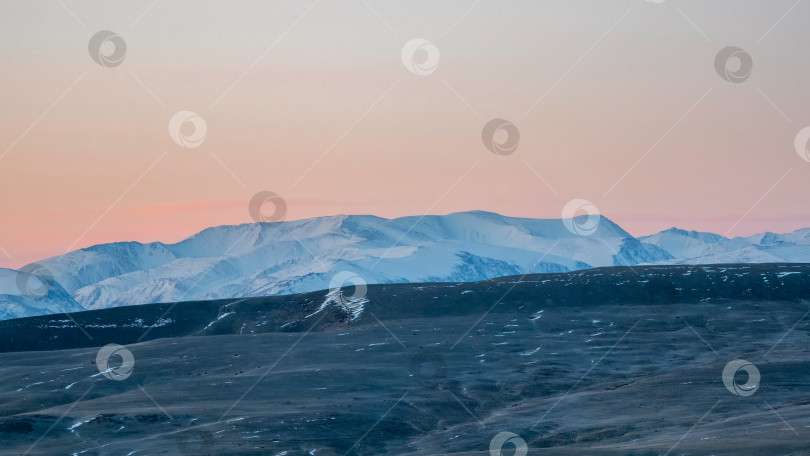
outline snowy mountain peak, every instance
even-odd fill
[[[794,233],[782,234],[767,232],[745,238],[740,237],[730,238],[709,232],[687,231],[673,227],[653,235],[638,238],[641,242],[654,245],[669,253],[673,258],[660,263],[664,264],[697,264],[720,263],[754,263],[777,262],[810,262],[810,241],[807,246],[801,245],[804,239],[810,240],[810,236],[805,237],[801,234],[808,230],[798,230]]]
[[[56,284],[52,296],[60,302],[37,311],[13,286],[0,295],[2,309],[17,309],[0,314],[4,318],[80,308],[91,309],[146,303],[284,294],[327,289],[338,271],[348,271],[361,277],[366,283],[447,282],[473,281],[515,274],[570,271],[601,266],[678,263],[810,261],[810,229],[783,235],[766,233],[757,238],[726,238],[720,235],[672,228],[650,236],[635,238],[606,217],[579,216],[569,219],[538,219],[509,217],[483,210],[439,215],[413,216],[388,219],[370,215],[337,215],[282,222],[230,225],[207,228],[175,244],[126,242],[97,245],[38,262]]]
[[[45,270],[35,270],[31,268],[24,270],[15,270],[0,268],[0,319],[6,319],[37,315],[80,311],[84,309]]]
[[[645,238],[651,238],[655,236],[661,236],[665,235],[672,236],[683,236],[699,240],[703,242],[720,242],[723,240],[727,240],[728,238],[714,233],[680,229],[676,227],[672,227],[655,235],[643,237]]]

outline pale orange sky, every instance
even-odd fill
[[[810,225],[807,200],[810,165],[793,150],[796,133],[810,123],[810,64],[807,59],[809,5],[792,1],[602,1],[496,1],[388,2],[369,0],[258,2],[149,1],[120,3],[10,0],[0,3],[1,114],[0,131],[0,267],[14,267],[96,243],[129,240],[175,242],[209,226],[250,222],[247,203],[257,191],[270,190],[286,199],[289,219],[345,213],[390,217],[480,209],[513,216],[558,218],[566,201],[584,197],[633,235],[649,234],[673,226],[739,236],[767,230],[785,232]],[[490,153],[481,142],[481,128],[492,118],[508,119],[521,131],[518,151],[505,157]],[[754,59],[752,75],[743,83],[725,82],[714,69],[715,54],[729,44],[743,48]],[[104,68],[90,58],[87,41],[99,30],[112,30],[126,40],[127,54],[120,66]],[[185,109],[205,118],[207,133],[202,146],[191,149],[175,144],[168,132],[169,118]],[[441,53],[435,73],[412,75],[401,61],[402,46],[414,37],[431,41]]]

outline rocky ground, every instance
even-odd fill
[[[518,435],[502,448],[502,455],[671,455],[810,454],[810,265],[603,268],[573,273],[512,277],[474,283],[369,286],[365,300],[346,306],[324,292],[284,297],[140,306],[0,322],[0,455],[342,455],[419,454],[489,455],[492,438],[504,431]],[[732,360],[745,359],[761,374],[753,389],[746,390],[747,376],[742,371],[724,384],[724,367]],[[113,342],[132,355],[129,365],[123,352],[111,357],[107,370],[99,369],[98,349]]]

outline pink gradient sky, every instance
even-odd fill
[[[732,235],[789,231],[810,225],[807,201],[810,166],[792,148],[795,134],[810,122],[810,65],[805,57],[810,31],[805,25],[810,5],[800,4],[781,19],[794,1],[663,2],[614,1],[477,3],[466,1],[389,3],[348,1],[310,2],[240,2],[234,5],[202,2],[159,2],[144,15],[151,1],[112,5],[64,0],[66,9],[53,2],[6,1],[0,4],[1,113],[0,132],[0,267],[13,267],[97,243],[127,240],[176,242],[208,226],[249,222],[247,203],[257,191],[270,190],[286,198],[289,219],[346,213],[391,217],[481,209],[512,216],[558,218],[565,203],[574,198],[590,199],[600,211],[634,235],[650,234],[672,226]],[[399,59],[403,43],[416,36],[434,42],[442,54],[437,71],[427,77],[410,74]],[[174,143],[166,130],[169,119],[179,110],[193,110],[205,119],[209,130],[202,147],[187,150]],[[519,128],[522,140],[515,154],[500,157],[485,150],[480,137],[482,125],[494,117],[507,118]],[[102,28],[117,32],[127,41],[128,52],[122,66],[103,69],[88,56],[88,39]],[[754,71],[744,84],[723,81],[714,70],[714,55],[725,45],[737,45],[753,55]]]

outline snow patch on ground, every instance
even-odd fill
[[[214,320],[209,323],[203,330],[207,329],[215,323],[219,321],[228,316],[235,314],[235,312],[227,312],[225,313],[220,315]]]

